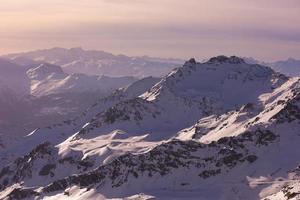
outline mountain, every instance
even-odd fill
[[[177,59],[171,59],[153,58],[145,56],[143,57],[130,57],[123,55],[115,55],[102,51],[88,50],[84,50],[81,48],[73,48],[69,49],[61,48],[54,48],[50,49],[40,50],[29,52],[8,55],[4,57],[21,64],[27,65],[36,62],[38,63],[43,62],[61,66],[65,72],[70,74],[75,73],[81,73],[91,75],[119,76],[130,76],[141,77],[154,76],[159,77],[164,75],[177,66],[182,64],[184,61]]]
[[[19,120],[27,117],[27,113],[29,109],[30,105],[27,97],[30,92],[30,81],[26,74],[26,69],[11,62],[6,60],[0,59],[0,119],[0,136],[5,132],[3,131],[11,126],[11,123],[17,124]]]
[[[9,61],[4,59],[0,59],[0,72],[1,70],[0,77],[0,90],[10,90],[19,95],[20,96],[28,94],[29,90],[29,87],[30,83],[28,78],[26,75],[26,69]]]
[[[148,90],[160,80],[159,78],[147,77],[148,78],[141,79],[126,87],[121,88],[115,91],[111,94],[103,98],[99,98],[97,102],[92,105],[79,115],[69,119],[62,121],[57,121],[60,123],[53,124],[48,126],[44,128],[37,129],[30,134],[31,137],[19,138],[13,142],[17,142],[17,146],[22,147],[14,149],[16,147],[11,144],[6,145],[6,151],[1,152],[6,156],[2,157],[15,157],[15,154],[21,153],[22,154],[24,150],[23,148],[30,150],[34,146],[39,143],[42,143],[45,138],[45,133],[49,133],[51,135],[49,139],[53,142],[58,141],[63,141],[69,137],[67,132],[73,133],[82,128],[88,121],[92,120],[94,116],[119,103],[136,97]],[[4,164],[6,159],[2,159],[2,164]],[[83,99],[88,100],[86,94]],[[50,119],[47,116],[45,120]],[[82,103],[80,107],[83,107]]]
[[[9,61],[23,67],[26,71],[30,69],[31,68],[39,66],[39,65],[44,63],[45,62],[41,62],[35,61],[31,59],[25,57],[17,56],[18,57],[6,58],[7,59],[11,60]]]
[[[137,79],[133,77],[118,77],[96,76],[91,76],[83,74],[71,74],[71,75],[64,73],[63,69],[60,66],[44,63],[35,68],[32,68],[27,71],[27,74],[31,81],[31,94],[35,96],[43,96],[52,94],[67,93],[78,93],[91,92],[108,93],[116,89],[130,84],[136,81]]]
[[[73,199],[104,199],[108,198],[141,199],[265,199],[298,199],[300,192],[298,186],[300,182],[298,150],[300,139],[299,135],[300,125],[300,79],[287,77],[274,71],[270,68],[256,64],[247,64],[242,58],[219,56],[211,59],[204,63],[199,63],[192,59],[188,61],[181,67],[174,70],[160,80],[151,78],[141,80],[125,88],[118,90],[106,98],[100,100],[79,116],[71,120],[36,130],[21,140],[10,143],[0,154],[2,160],[0,174],[0,198],[13,199]]]
[[[287,75],[292,77],[299,76],[300,76],[300,60],[292,59],[294,58],[289,58],[289,59],[282,61],[278,61],[270,64],[271,67],[273,67],[273,69],[281,73],[283,73]]]
[[[264,65],[269,66],[276,71],[291,77],[295,77],[300,76],[300,60],[297,60],[293,58],[288,58],[290,59],[274,62],[265,62],[259,61],[253,58],[249,57],[243,59],[250,64],[260,64]]]
[[[1,60],[0,65],[1,74],[0,77],[0,134],[15,136],[21,136],[29,133],[39,127],[43,127],[53,123],[57,123],[61,121],[66,120],[75,115],[78,115],[99,99],[108,95],[113,91],[121,87],[125,87],[138,80],[133,77],[118,77],[96,76],[91,76],[83,74],[66,74],[60,66],[44,63],[35,65],[31,68],[27,66],[18,65],[6,60]]]

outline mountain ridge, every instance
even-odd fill
[[[274,72],[271,68],[255,64],[247,64],[242,58],[218,56],[200,64],[194,59],[190,59],[181,68],[177,68],[161,79],[148,78],[119,90],[91,107],[74,121],[69,121],[56,126],[40,129],[27,136],[25,146],[20,149],[17,144],[11,146],[15,153],[0,172],[1,195],[7,199],[28,198],[77,198],[81,199],[104,198],[124,198],[136,195],[145,198],[171,199],[176,195],[185,199],[201,198],[206,199],[276,199],[280,194],[285,200],[297,197],[298,192],[297,185],[300,180],[297,170],[299,164],[297,148],[300,140],[298,132],[300,121],[300,79],[287,77],[279,73]],[[0,158],[6,157],[5,153],[1,153]]]
[[[55,47],[57,48],[46,49],[14,54],[4,55],[4,57],[12,60],[16,60],[19,64],[23,62],[29,64],[28,60],[33,60],[33,62],[45,62],[61,66],[64,70],[66,72],[70,74],[75,73],[82,73],[90,75],[103,75],[120,77],[121,76],[133,76],[141,78],[149,76],[155,76],[159,77],[164,75],[179,64],[183,62],[182,60],[174,59],[153,58],[148,56],[136,57],[131,57],[123,55],[115,55],[103,51],[93,50],[85,50],[81,48],[72,48],[68,49]]]

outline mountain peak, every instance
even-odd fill
[[[197,64],[197,63],[195,59],[196,58],[192,58],[190,59],[186,62],[193,64]]]
[[[216,109],[230,109],[248,102],[255,102],[259,99],[257,97],[263,92],[271,92],[273,88],[281,84],[287,80],[285,76],[281,76],[268,67],[259,65],[252,65],[245,63],[243,59],[235,56],[228,57],[224,56],[217,56],[204,63],[196,62],[194,58],[188,61],[181,67],[174,70],[165,77],[148,92],[142,95],[146,100],[153,101],[159,99],[169,99],[171,95],[183,99],[187,99],[194,102],[210,99],[211,102],[216,102]],[[244,96],[243,100],[234,97],[237,96]],[[264,86],[258,88],[261,83]],[[214,65],[220,65],[217,67]]]
[[[31,78],[37,79],[44,78],[52,74],[62,75],[66,75],[65,74],[60,66],[55,65],[47,63],[43,63],[38,66],[39,67],[33,68],[28,70],[27,73]]]
[[[246,62],[241,58],[236,56],[231,56],[229,57],[222,55],[214,57],[213,57],[210,59],[209,59],[208,63],[224,63],[237,64],[241,64]]]

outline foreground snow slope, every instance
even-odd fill
[[[25,138],[22,142],[23,146],[12,145],[0,154],[4,161],[0,175],[1,197],[9,199],[25,198],[30,199],[64,199],[68,198],[83,199],[127,198],[148,199],[252,199],[297,199],[299,195],[299,155],[298,148],[300,140],[299,132],[300,128],[300,82],[298,78],[288,79],[267,67],[247,64],[240,58],[219,56],[211,59],[205,63],[198,63],[192,59],[181,68],[175,70],[154,85],[157,80],[145,79],[115,93],[106,99],[101,100],[77,118],[60,124],[37,130]]]

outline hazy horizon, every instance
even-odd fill
[[[120,53],[112,52],[101,49],[92,49],[84,48],[81,46],[61,47],[63,46],[55,46],[46,48],[30,49],[22,51],[12,52],[11,52],[3,54],[0,54],[0,56],[5,56],[3,57],[10,56],[16,54],[21,54],[31,52],[47,50],[56,49],[54,48],[71,49],[80,48],[84,50],[85,51],[102,51],[108,53],[110,53],[116,56],[121,55],[123,55],[131,57],[143,57],[145,56],[153,58],[164,59],[172,59],[186,61],[192,58],[194,58],[198,61],[204,61],[209,59],[213,57],[220,56],[224,56],[222,55],[229,56],[238,56],[242,58],[254,59],[260,62],[267,62],[265,63],[271,62],[284,61],[290,59],[300,60],[300,58],[294,57],[287,57],[280,60],[275,60],[271,61],[258,59],[255,57],[245,55],[227,54],[218,54],[206,57],[199,57],[193,56],[178,58],[180,57],[171,57],[165,56],[167,57],[159,56],[155,56],[142,54],[138,55],[127,54],[124,52],[122,53],[121,51]]]
[[[116,54],[124,54],[132,56],[140,56],[145,55],[157,57],[186,59],[190,57],[207,58],[218,55],[232,55],[252,57],[265,61],[274,61],[286,59],[290,57],[300,59],[300,27],[296,25],[300,23],[300,2],[296,0],[255,0],[250,2],[245,0],[192,0],[183,2],[179,0],[80,0],[75,2],[70,0],[46,0],[42,2],[37,0],[26,0],[21,2],[17,0],[3,0],[0,9],[1,13],[0,24],[0,55],[25,51],[56,47],[64,47],[68,48],[80,46],[86,49],[102,50]]]

